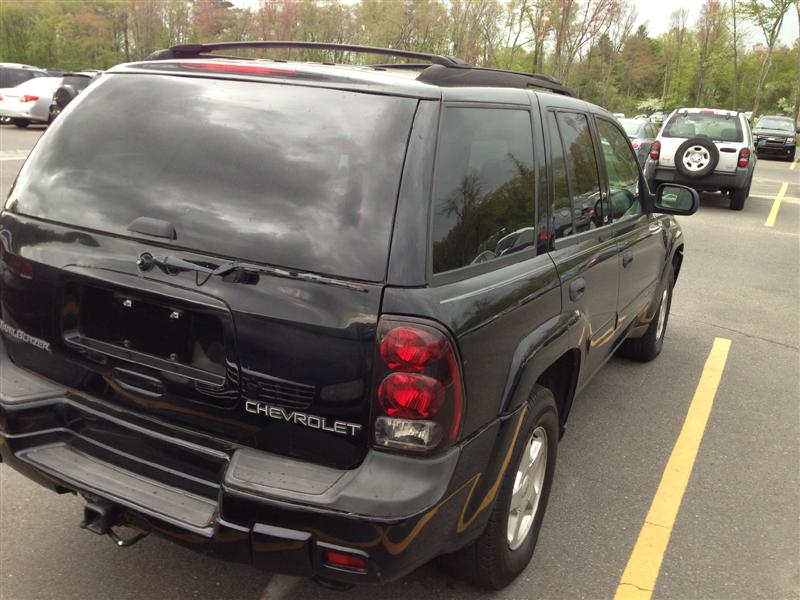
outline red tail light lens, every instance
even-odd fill
[[[455,439],[459,432],[464,403],[460,366],[454,343],[447,332],[437,324],[419,320],[404,320],[399,317],[382,317],[378,327],[378,349],[376,360],[373,433],[375,446],[403,450],[429,452]]]
[[[389,331],[380,343],[380,354],[385,364],[392,370],[415,372],[421,371],[427,363],[437,358],[441,350],[441,341],[423,330],[410,327],[398,327]]]
[[[24,95],[20,98],[22,103],[33,102],[39,100],[39,96],[28,95]]]
[[[324,555],[324,561],[326,565],[350,570],[361,571],[367,571],[367,566],[366,561],[360,557],[336,551],[327,551]]]
[[[380,385],[378,394],[380,403],[387,415],[395,417],[414,419],[426,419],[437,413],[443,404],[445,395],[443,386],[438,380],[424,375],[414,374],[392,373],[386,377]]]
[[[747,167],[749,163],[750,157],[750,150],[747,148],[741,148],[738,158],[738,167]]]
[[[232,73],[252,75],[292,76],[295,72],[294,68],[289,67],[270,65],[271,66],[234,64],[210,62],[187,62],[179,62],[181,68],[223,73]]]
[[[13,274],[23,279],[32,279],[33,275],[33,263],[23,257],[11,254],[7,252],[3,252],[2,260],[6,265],[9,271]]]
[[[649,155],[652,160],[658,160],[660,155],[661,143],[657,140],[652,143],[650,150]]]

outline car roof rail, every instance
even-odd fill
[[[147,60],[158,60],[182,58],[194,58],[211,53],[216,50],[247,49],[294,49],[338,51],[389,56],[419,60],[424,60],[434,64],[458,68],[469,68],[468,64],[462,60],[457,58],[435,54],[377,47],[319,42],[293,41],[241,41],[237,42],[222,42],[203,44],[190,44],[173,46],[168,49],[155,52],[149,56]]]
[[[378,47],[318,42],[294,41],[239,41],[178,45],[152,53],[146,60],[163,60],[187,58],[225,58],[246,59],[246,57],[237,57],[212,54],[218,50],[247,49],[295,49],[336,51],[389,56],[427,62],[365,65],[377,69],[402,69],[422,71],[416,79],[421,82],[445,87],[466,86],[504,87],[541,89],[576,98],[575,92],[554,78],[547,75],[473,66],[459,58],[435,54]]]

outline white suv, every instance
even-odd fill
[[[661,183],[677,183],[689,186],[701,191],[721,191],[730,195],[730,209],[742,210],[748,195],[757,158],[750,125],[742,112],[715,109],[693,108],[680,108],[670,114],[652,147],[645,168],[645,173],[654,190]]]

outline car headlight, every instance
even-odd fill
[[[787,137],[784,143],[791,144],[795,142],[795,138],[793,137]]]

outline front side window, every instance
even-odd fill
[[[611,122],[598,118],[597,125],[609,186],[609,196],[612,216],[614,220],[634,217],[643,213],[640,200],[638,163],[636,157],[632,152],[624,135]]]
[[[516,110],[450,107],[445,111],[437,156],[434,195],[433,236],[433,272],[438,273],[493,260],[533,247],[536,243],[533,232],[534,202],[533,152],[530,115],[528,111]]]

